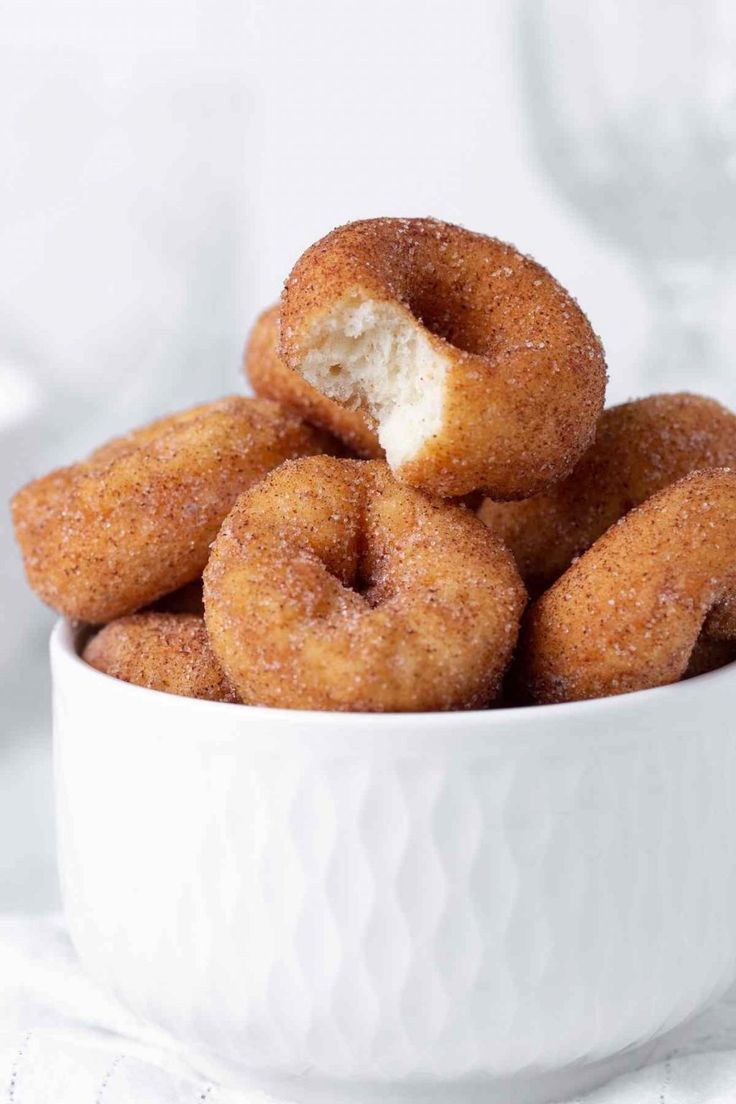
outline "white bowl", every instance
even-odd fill
[[[96,672],[79,659],[70,627],[58,624],[51,639],[62,885],[71,935],[88,972],[195,1055],[194,1062],[229,1084],[268,1084],[297,1099],[325,1096],[388,1100],[417,1094],[510,1101],[547,1100],[578,1092],[642,1060],[645,1044],[689,1018],[718,996],[736,976],[735,722],[736,666],[659,690],[574,705],[448,714],[350,715],[277,710],[195,701],[134,687]]]

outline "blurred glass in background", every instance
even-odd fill
[[[714,338],[725,286],[733,275],[736,250],[736,5],[730,0],[618,0],[615,4],[602,0],[527,0],[519,7],[522,73],[532,133],[549,179],[594,228],[630,253],[654,307],[655,324],[641,365],[641,381],[650,391],[698,386],[731,397],[731,366],[721,362]]]
[[[698,379],[708,364],[706,317],[711,289],[723,285],[733,245],[733,48],[730,4],[528,0],[372,0],[276,0],[6,0],[0,8],[0,436],[0,488],[4,502],[20,484],[155,415],[240,388],[241,347],[254,313],[274,300],[293,261],[305,247],[341,221],[377,215],[436,215],[502,237],[536,256],[578,297],[604,341],[611,370],[610,402],[667,384],[694,386],[691,368],[681,377],[680,349],[697,349]],[[55,902],[46,641],[52,617],[26,589],[5,509],[0,516],[0,908],[46,908]],[[657,311],[674,310],[674,319],[642,359],[650,323],[638,278],[653,286]],[[717,320],[723,365],[729,302],[726,287]],[[622,245],[636,261],[636,276],[617,250]],[[678,339],[662,353],[676,323]]]

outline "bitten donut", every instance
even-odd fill
[[[718,403],[698,395],[683,393],[657,395],[615,406],[602,413],[595,440],[568,478],[541,494],[520,502],[484,502],[479,515],[513,552],[524,581],[533,595],[542,592],[566,570],[569,564],[630,509],[696,469],[736,465],[736,416]]]
[[[257,395],[277,401],[297,413],[306,421],[331,433],[355,453],[365,458],[377,458],[384,455],[377,438],[375,423],[367,414],[357,410],[352,410],[329,399],[314,388],[300,375],[286,365],[279,355],[279,305],[275,305],[261,314],[253,327],[244,351],[244,372]]]
[[[214,651],[245,703],[316,710],[373,711],[449,710],[486,705],[495,697],[515,643],[526,594],[511,556],[474,514],[463,507],[437,501],[396,482],[383,462],[343,460],[323,456],[286,463],[239,499],[217,537],[204,576],[205,617]]]
[[[696,472],[655,495],[616,523],[530,608],[520,646],[521,680],[535,702],[560,702],[615,695],[675,682],[685,673],[708,612],[736,595],[736,472],[725,468]]]
[[[238,696],[223,673],[211,649],[203,618],[192,614],[146,612],[117,619],[100,630],[87,644],[82,653],[84,660],[94,668],[122,681],[177,695],[213,701],[239,702]]]
[[[328,440],[278,405],[267,400],[232,397],[165,418],[104,446],[85,461],[53,472],[18,491],[12,503],[14,525],[30,585],[48,605],[70,618],[100,624],[143,607],[201,575],[211,543],[237,495],[285,459],[321,451]]]
[[[601,345],[577,304],[544,268],[500,241],[437,220],[387,218],[351,223],[330,233],[300,257],[285,285],[281,313],[281,353],[286,363],[325,396],[374,417],[389,466],[400,481],[443,497],[461,496],[479,489],[498,499],[525,497],[566,476],[592,439],[604,400],[606,373]]]

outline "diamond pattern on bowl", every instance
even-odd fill
[[[548,725],[535,725],[532,710],[465,720],[461,735],[448,723],[439,735],[380,717],[375,728],[325,736],[324,719],[236,709],[217,711],[208,730],[192,723],[189,706],[139,692],[127,712],[93,700],[81,686],[57,685],[57,771],[63,879],[71,931],[87,967],[136,1010],[187,1044],[241,1071],[403,1085],[533,1074],[606,1057],[673,1027],[710,1000],[734,976],[736,951],[733,803],[736,745],[724,699],[703,728],[704,694],[684,685],[666,714],[657,697],[601,708],[597,727],[581,712],[548,713]]]

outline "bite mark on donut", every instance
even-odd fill
[[[308,343],[309,347],[301,367],[304,378],[325,395],[352,409],[366,409],[378,424],[378,436],[390,466],[395,469],[418,454],[426,443],[442,429],[445,394],[445,379],[451,363],[436,348],[408,309],[398,305],[355,295],[344,299],[313,322]]]
[[[312,386],[282,359],[279,350],[280,318],[280,305],[276,304],[265,311],[258,317],[250,333],[243,353],[243,366],[245,374],[255,394],[281,403],[284,407],[297,413],[307,422],[329,432],[362,458],[382,458],[383,452],[377,439],[374,425],[364,411],[349,409],[333,401]]]

